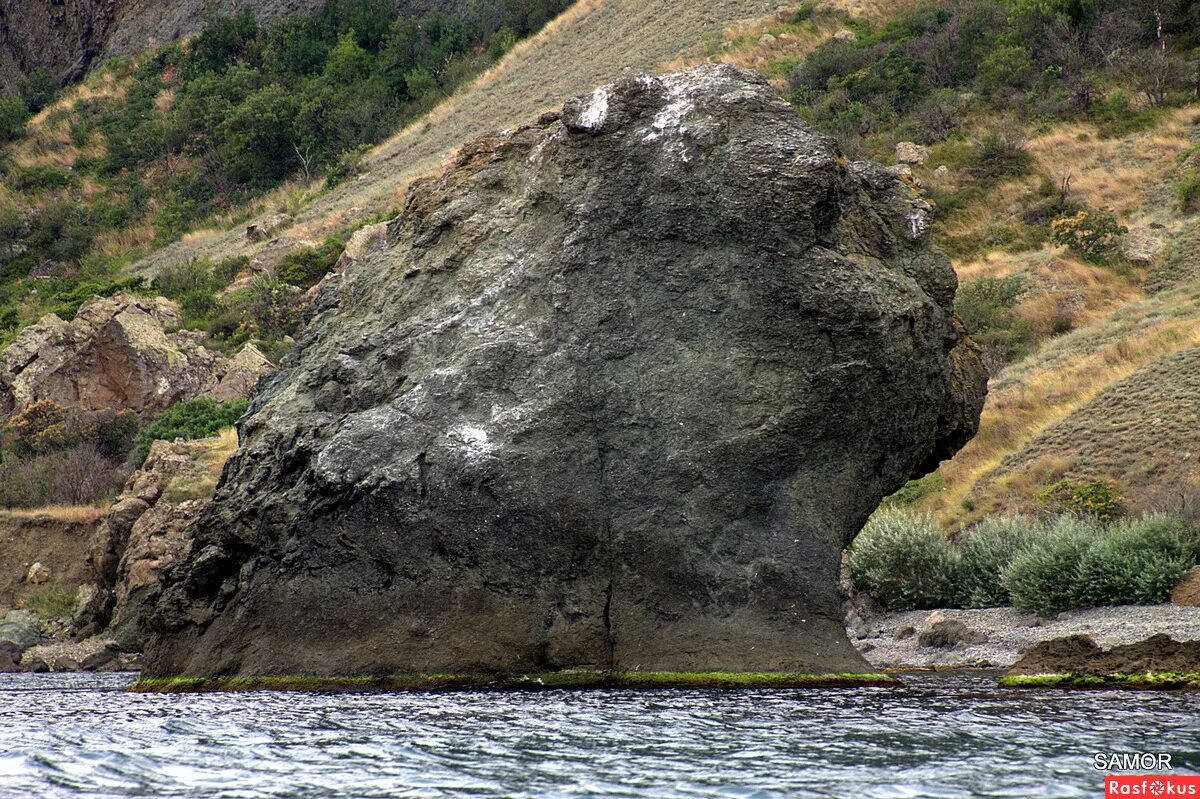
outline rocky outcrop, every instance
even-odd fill
[[[164,571],[185,557],[191,546],[191,527],[211,495],[215,469],[219,469],[225,458],[212,455],[219,446],[214,439],[191,441],[155,441],[142,467],[134,473],[99,525],[90,543],[89,559],[100,580],[81,602],[73,621],[77,635],[86,636],[108,628],[108,634],[125,650],[140,650],[149,632],[146,620],[159,591],[160,578]]]
[[[844,160],[832,141],[810,131],[758,76],[730,66],[709,66],[660,78],[630,77],[567,103],[561,115],[469,143],[441,176],[414,183],[384,249],[356,261],[316,300],[292,367],[265,384],[242,428],[243,443],[194,531],[193,554],[166,572],[148,656],[147,675],[321,674],[513,671],[590,667],[615,670],[828,672],[867,670],[842,628],[838,570],[842,551],[883,497],[956,451],[976,430],[986,382],[980,360],[953,316],[956,275],[927,239],[926,204],[886,169]]]
[[[126,409],[153,414],[179,401],[209,394],[224,399],[247,396],[258,376],[272,367],[258,350],[245,351],[231,360],[202,346],[203,335],[186,331],[167,333],[163,328],[176,327],[182,322],[175,304],[162,298],[146,299],[122,293],[106,298],[97,297],[83,304],[71,323],[49,314],[25,330],[0,354],[0,417],[40,400],[50,400],[64,407],[85,410]]]
[[[0,90],[13,89],[21,74],[44,67],[64,81],[78,80],[93,66],[115,56],[130,56],[198,32],[203,26],[208,7],[227,16],[252,10],[264,24],[284,17],[316,14],[327,0],[157,0],[0,0]],[[495,14],[500,4],[495,0],[394,0],[399,11],[412,15],[431,13],[486,16]]]
[[[1045,641],[1029,648],[1008,672],[1009,675],[1069,674],[1076,675],[1138,675],[1152,673],[1200,674],[1200,641],[1177,641],[1165,634],[1156,634],[1140,642],[1103,649],[1088,635],[1074,635]]]

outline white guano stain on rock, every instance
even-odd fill
[[[593,91],[587,105],[581,113],[579,121],[580,126],[588,130],[597,130],[602,126],[607,117],[608,111],[608,89],[603,87]]]

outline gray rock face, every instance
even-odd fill
[[[958,449],[975,431],[986,385],[982,365],[952,315],[956,278],[947,260],[926,242],[925,203],[881,167],[849,163],[752,73],[722,65],[661,77],[631,77],[567,103],[562,115],[468,144],[442,176],[415,183],[383,249],[357,260],[318,298],[291,368],[265,384],[242,430],[244,440],[196,529],[192,554],[165,576],[148,654],[147,675],[316,674],[513,671],[592,667],[622,670],[865,671],[841,624],[840,554],[882,497]]]

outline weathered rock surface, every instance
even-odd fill
[[[39,643],[41,636],[39,625],[35,617],[26,611],[14,610],[0,618],[0,673],[18,671],[22,655],[27,650]]]
[[[192,546],[191,527],[211,492],[210,465],[205,458],[212,445],[208,440],[192,441],[155,441],[142,467],[132,475],[91,539],[89,557],[101,582],[91,587],[75,611],[74,627],[80,635],[93,634],[107,627],[109,635],[125,649],[140,650],[149,632],[147,624],[148,613],[160,591],[160,577],[165,570],[186,556]]]
[[[265,383],[242,429],[243,443],[194,531],[193,553],[166,573],[148,657],[147,674],[359,674],[599,667],[622,670],[859,671],[867,668],[842,629],[838,570],[842,551],[883,496],[956,451],[975,431],[986,382],[981,362],[953,317],[955,273],[927,240],[926,204],[882,167],[845,162],[830,140],[810,132],[761,79],[736,67],[712,66],[661,78],[631,77],[567,103],[562,115],[468,144],[442,176],[414,184],[384,250],[358,260],[317,300],[291,369]]]
[[[23,331],[0,355],[0,417],[40,400],[51,400],[62,406],[84,410],[129,409],[142,413],[159,411],[179,401],[207,394],[227,398],[247,396],[259,374],[271,368],[266,359],[251,352],[232,361],[202,346],[200,334],[184,331],[166,333],[164,329],[181,323],[175,304],[162,298],[146,299],[122,293],[106,298],[94,298],[84,303],[71,323],[49,314]]]
[[[1029,648],[1007,673],[1011,675],[1048,674],[1079,674],[1088,675],[1143,674],[1150,672],[1189,674],[1200,673],[1200,640],[1177,641],[1165,634],[1156,634],[1140,642],[1103,649],[1088,635],[1074,635],[1045,641]]]
[[[928,148],[909,141],[896,143],[895,152],[897,164],[916,165],[922,165],[927,161],[931,153]]]

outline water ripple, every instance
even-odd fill
[[[772,799],[787,797],[962,799],[980,797],[1089,797],[1099,795],[1102,776],[1090,767],[1096,751],[1167,751],[1184,774],[1200,768],[1200,696],[1190,694],[1082,693],[1027,693],[995,689],[992,677],[948,675],[909,678],[906,688],[841,690],[584,692],[336,695],[322,694],[141,695],[125,693],[128,675],[0,675],[0,799],[35,797],[214,797],[218,799],[373,797],[702,797],[706,799]]]

